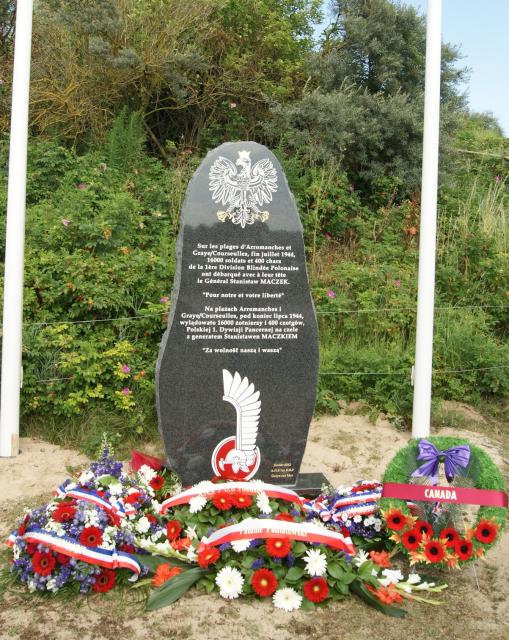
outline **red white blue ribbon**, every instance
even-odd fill
[[[137,560],[131,555],[127,553],[115,550],[107,550],[96,547],[87,547],[78,543],[74,540],[65,536],[58,536],[54,533],[40,530],[33,530],[21,536],[10,535],[7,541],[8,546],[12,547],[17,539],[21,537],[28,543],[40,544],[48,548],[57,553],[61,553],[72,558],[113,570],[123,568],[128,569],[139,575],[141,571],[141,567]]]
[[[118,517],[123,518],[126,516],[136,514],[136,509],[130,504],[126,504],[120,499],[115,499],[111,502],[98,494],[94,491],[90,491],[81,487],[77,487],[67,490],[64,484],[55,489],[55,494],[61,498],[65,498],[69,497],[88,502],[96,505],[102,508],[108,512],[116,514]]]
[[[310,523],[290,522],[272,519],[262,519],[248,518],[237,524],[221,528],[201,542],[207,547],[218,546],[224,543],[238,540],[253,539],[265,539],[274,538],[303,541],[309,543],[318,543],[326,545],[350,555],[355,555],[356,550],[350,536]]]
[[[190,488],[166,500],[161,504],[160,513],[163,514],[169,509],[184,504],[188,504],[192,498],[200,496],[210,499],[216,494],[221,493],[239,493],[253,495],[263,492],[269,497],[295,503],[301,505],[303,499],[295,492],[281,486],[264,483],[260,481],[249,482],[235,481],[215,484],[213,483],[201,483]]]
[[[356,485],[346,494],[332,501],[330,497],[326,496],[320,496],[317,499],[303,502],[302,507],[305,513],[309,515],[315,514],[324,522],[330,522],[341,523],[346,519],[351,519],[358,514],[363,517],[375,514],[378,510],[378,503],[382,494],[382,485],[379,483],[369,483],[370,489],[362,492],[362,485]]]

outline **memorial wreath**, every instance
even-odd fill
[[[507,498],[503,476],[486,452],[465,440],[446,436],[412,441],[397,453],[388,466],[383,478],[384,484],[381,511],[391,539],[398,550],[409,556],[411,564],[426,563],[436,566],[458,567],[476,558],[480,558],[499,540],[504,527],[507,509]]]

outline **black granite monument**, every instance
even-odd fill
[[[254,142],[225,143],[208,154],[189,184],[183,208],[177,251],[177,266],[168,327],[161,344],[157,367],[157,403],[160,429],[171,467],[181,475],[185,485],[216,476],[240,480],[256,477],[275,484],[296,485],[315,403],[318,363],[317,323],[307,278],[302,228],[294,200],[279,162],[267,148]]]

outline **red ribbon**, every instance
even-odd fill
[[[441,502],[498,507],[508,507],[508,498],[506,493],[500,490],[480,489],[446,486],[419,485],[398,483],[390,483],[383,483],[383,488],[382,497],[387,498],[395,498],[405,500],[418,501]]]

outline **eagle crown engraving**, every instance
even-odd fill
[[[236,410],[236,429],[235,448],[230,450],[225,457],[218,461],[219,468],[224,471],[225,464],[230,464],[234,473],[241,471],[248,472],[255,461],[258,451],[256,444],[261,407],[260,392],[255,390],[254,383],[250,383],[247,377],[242,378],[237,371],[233,376],[228,370],[223,369],[223,385],[224,391],[223,400],[232,404]]]
[[[277,191],[277,173],[272,161],[266,158],[258,161],[252,166],[250,151],[240,150],[235,164],[228,158],[221,156],[214,161],[209,173],[209,186],[214,202],[227,206],[226,210],[221,210],[216,213],[218,218],[222,223],[229,219],[235,224],[239,224],[243,229],[247,225],[252,225],[257,219],[264,223],[268,220],[270,213],[265,210],[261,211],[262,206],[272,201],[272,194]]]

